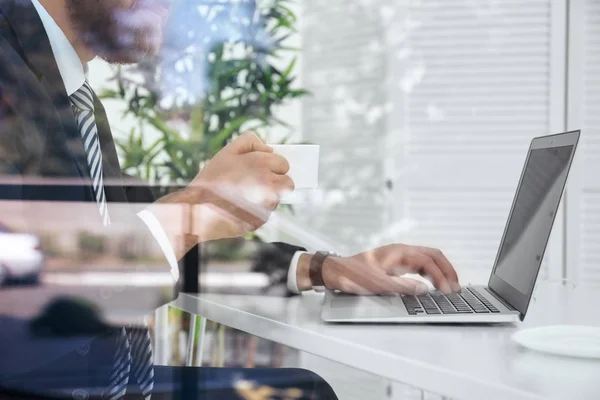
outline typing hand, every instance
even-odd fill
[[[401,276],[408,273],[418,274],[432,280],[434,286],[444,293],[460,292],[460,287],[456,271],[441,251],[426,247],[395,244],[377,248],[349,257],[328,257],[323,264],[322,271],[324,284],[327,288],[354,294],[381,294],[388,293],[421,294],[429,290],[428,286],[421,281]],[[308,270],[299,265],[298,272],[298,283],[307,282]],[[311,283],[300,289],[310,289]]]

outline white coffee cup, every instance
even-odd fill
[[[268,145],[273,148],[275,153],[284,157],[290,165],[290,169],[287,175],[294,181],[296,192],[299,190],[314,189],[318,188],[318,179],[319,159],[320,145],[299,144],[287,145]],[[285,196],[282,202],[294,201],[297,197],[292,192],[291,196]]]

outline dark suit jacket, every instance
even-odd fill
[[[80,133],[44,27],[30,0],[0,0],[0,180],[7,178],[17,178],[8,184],[4,181],[0,182],[0,200],[31,201],[95,201],[90,183],[90,174]],[[49,344],[48,351],[27,352],[29,359],[19,373],[22,377],[29,364],[35,376],[55,376],[78,371],[90,379],[100,373],[101,380],[107,378],[104,374],[106,365],[110,364],[112,352],[106,350],[107,343],[112,341],[104,337],[100,339],[101,345],[93,346],[82,357],[78,340],[57,345]],[[103,168],[105,180],[110,183],[105,188],[109,209],[112,202],[153,202],[152,193],[147,187],[128,186],[121,171],[114,142],[102,103],[95,97],[96,120],[103,157]],[[39,178],[67,178],[79,184],[59,184],[49,185],[23,184],[22,179]],[[26,335],[23,326],[11,320],[8,324],[18,338],[16,346],[27,347],[28,340],[37,340]],[[283,263],[288,263],[297,247],[281,244],[271,244],[283,254]],[[2,370],[3,366],[10,369],[10,363],[0,363],[0,387],[3,378],[18,372]],[[131,223],[144,224],[132,214]]]

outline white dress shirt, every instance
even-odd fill
[[[67,93],[70,96],[78,90],[84,83],[86,79],[84,66],[73,47],[62,30],[43,6],[36,0],[31,0],[39,15],[49,39],[55,59]],[[146,225],[160,246],[169,264],[172,275],[176,282],[179,276],[179,272],[177,260],[173,249],[163,228],[157,218],[149,210],[145,210],[137,214]],[[287,288],[294,293],[299,293],[296,278],[297,265],[300,255],[304,252],[296,252],[293,258],[288,271]]]

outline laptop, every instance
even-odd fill
[[[464,286],[460,293],[445,295],[437,290],[423,295],[399,295],[357,296],[327,291],[321,316],[324,321],[331,322],[388,323],[494,323],[522,321],[525,317],[569,172],[580,135],[580,130],[565,133],[534,138],[531,143],[505,228],[487,286]]]

